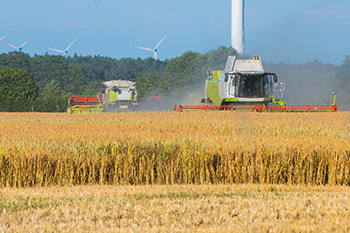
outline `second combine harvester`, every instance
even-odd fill
[[[69,99],[68,113],[91,113],[108,112],[112,112],[120,110],[127,110],[134,109],[138,104],[137,99],[136,82],[125,80],[112,80],[101,83],[106,87],[105,94],[101,95],[71,95]]]

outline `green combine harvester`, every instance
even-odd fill
[[[281,82],[278,83],[276,74],[265,71],[263,65],[259,56],[255,56],[250,60],[237,60],[235,56],[230,56],[227,61],[225,70],[217,71],[208,71],[205,90],[205,99],[201,102],[213,103],[217,106],[242,105],[266,105],[269,103],[275,103],[283,107],[285,103],[283,99],[283,92],[285,89],[285,84]]]
[[[285,112],[335,112],[339,110],[335,104],[336,93],[334,93],[334,98],[333,105],[288,105],[283,99],[284,95],[283,93],[286,87],[285,83],[278,81],[276,73],[273,73],[265,71],[261,60],[259,56],[253,56],[253,59],[244,59],[240,60],[233,56],[229,56],[226,65],[225,70],[208,71],[207,78],[205,82],[205,98],[201,101],[203,105],[178,105],[178,111],[189,110],[238,110],[262,112],[266,111]]]
[[[135,87],[136,82],[125,80],[113,80],[101,83],[106,87],[105,94],[99,95],[71,95],[68,101],[68,113],[95,113],[106,112],[127,111],[132,110],[138,106],[136,86]]]

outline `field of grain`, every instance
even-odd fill
[[[175,232],[179,231],[196,232],[251,232],[350,231],[349,213],[350,197],[350,113],[306,113],[282,114],[278,113],[202,112],[177,113],[173,112],[97,114],[85,115],[22,113],[0,113],[0,231],[19,232],[84,232],[89,231],[112,232],[118,231],[135,232]]]
[[[66,185],[97,184],[101,185],[190,184],[234,184],[241,183],[274,184],[350,185],[350,112],[330,113],[295,113],[291,114],[271,113],[193,112],[186,113],[166,112],[153,112],[147,113],[94,114],[82,115],[27,113],[0,113],[0,187],[43,187],[57,185]]]

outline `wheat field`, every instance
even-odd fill
[[[350,185],[350,114],[346,112],[340,113],[295,113],[291,114],[269,113],[194,112],[187,113],[165,112],[145,113],[96,114],[86,115],[23,113],[1,113],[0,118],[0,187],[43,187],[56,185],[107,184],[117,185],[174,184],[233,184],[242,183],[277,184],[346,185]]]
[[[328,113],[294,113],[192,112],[183,113],[169,112],[146,112],[140,113],[98,114],[82,115],[27,113],[0,113],[0,230],[7,232],[84,232],[88,231],[111,232],[179,232],[251,232],[350,231],[349,217],[350,195],[350,112]]]

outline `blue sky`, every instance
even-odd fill
[[[60,49],[65,49],[74,38],[78,37],[77,41],[71,48],[68,54],[109,56],[118,59],[123,57],[142,58],[153,56],[152,52],[140,50],[134,46],[151,47],[155,46],[164,35],[168,35],[159,49],[158,55],[161,60],[173,58],[190,50],[204,53],[221,45],[230,46],[230,20],[231,0],[178,0],[174,1],[154,0],[143,1],[139,0],[16,0],[8,1],[0,0],[1,5],[0,16],[0,37],[7,36],[5,40],[14,45],[20,45],[34,35],[36,37],[23,48],[24,52],[31,54],[57,54],[48,50],[49,47]],[[250,55],[261,55],[264,61],[299,63],[316,60],[340,65],[346,54],[350,56],[350,0],[245,0],[245,52]],[[13,49],[7,45],[0,42],[0,52],[7,52]]]

